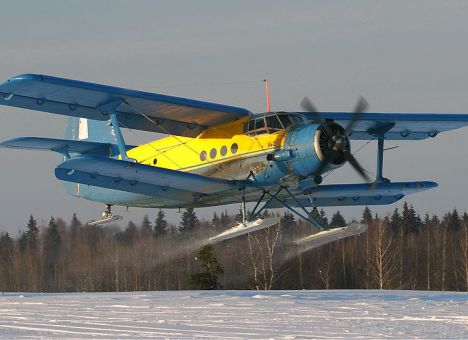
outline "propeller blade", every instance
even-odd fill
[[[319,122],[323,124],[323,128],[328,135],[332,137],[332,132],[329,127],[326,120],[321,117],[318,113],[318,111],[311,101],[308,97],[304,97],[302,101],[301,102],[301,106],[305,111],[309,112],[311,116],[313,121],[315,121]]]
[[[303,109],[311,114],[313,120],[316,121],[320,121],[323,119],[318,115],[318,111],[311,101],[308,97],[304,97],[302,101],[301,102],[301,106]]]
[[[346,135],[348,135],[352,128],[359,120],[360,115],[366,111],[369,106],[368,102],[361,96],[358,101],[353,111],[353,115],[352,115],[350,123],[346,126],[345,131]]]
[[[302,101],[301,102],[301,106],[304,110],[308,112],[317,113],[318,111],[314,105],[313,104],[308,97],[304,97]]]
[[[345,155],[346,160],[351,164],[351,165],[360,175],[366,182],[371,182],[370,178],[368,176],[363,170],[363,169],[359,163],[356,159],[350,152],[346,152]]]
[[[360,96],[356,105],[353,111],[355,113],[362,113],[366,111],[368,109],[369,105],[367,101],[366,101],[364,97]]]

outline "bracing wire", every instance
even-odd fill
[[[152,149],[156,151],[158,153],[154,156],[151,157],[156,157],[160,155],[161,155],[167,159],[179,168],[180,168],[180,165],[164,153],[169,149],[177,146],[179,145],[176,145],[160,150],[156,148],[150,143],[146,144],[149,145]],[[129,128],[124,124],[120,122],[119,122],[123,127],[129,129],[127,130],[133,131],[133,130]],[[136,134],[135,135],[140,141],[144,142],[143,139]]]
[[[160,124],[157,123],[152,119],[142,112],[138,110],[133,107],[125,100],[123,101],[136,113],[142,116],[160,129],[167,134],[171,136],[179,142],[179,145],[182,145],[186,147],[198,156],[199,152],[194,149],[190,146],[189,146],[187,142],[182,141],[178,136],[172,134]]]

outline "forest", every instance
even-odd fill
[[[402,289],[468,291],[468,214],[453,210],[442,216],[430,215],[420,216],[411,205],[405,203],[401,211],[397,208],[387,216],[379,217],[367,207],[363,209],[361,222],[370,226],[366,233],[301,252],[291,242],[314,232],[310,226],[287,211],[275,211],[282,219],[278,225],[214,245],[213,252],[219,271],[218,283],[214,288],[267,290],[272,289]],[[177,226],[167,222],[164,210],[155,210],[153,218],[145,215],[141,223],[128,222],[124,229],[117,226],[89,226],[80,221],[76,213],[69,221],[52,217],[47,225],[39,225],[33,215],[26,219],[23,229],[13,237],[5,232],[0,232],[0,291],[55,292],[131,291],[148,290],[175,290],[196,289],[191,279],[201,270],[199,250],[209,237],[230,227],[240,219],[240,215],[215,212],[211,220],[199,220],[194,209],[185,209]],[[312,213],[328,228],[340,227],[348,223],[338,211],[328,217],[323,210],[314,209]]]

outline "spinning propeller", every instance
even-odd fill
[[[351,154],[348,134],[356,123],[360,120],[361,114],[367,110],[368,104],[366,100],[362,97],[360,97],[353,111],[353,114],[349,123],[344,129],[332,120],[323,118],[307,96],[301,101],[301,106],[305,111],[309,112],[313,120],[319,122],[321,125],[321,149],[323,153],[323,160],[315,173],[320,174],[328,167],[329,164],[340,163],[340,161],[348,161],[349,163],[360,176],[367,182],[371,182],[371,180],[365,172],[362,167],[353,155]]]

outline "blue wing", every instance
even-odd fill
[[[379,205],[391,204],[401,199],[407,195],[438,187],[437,183],[428,181],[422,181],[420,182],[402,182],[378,183],[372,190],[368,190],[371,184],[340,184],[320,185],[307,190],[302,194],[297,195],[296,198],[300,201],[302,205],[307,207],[314,206],[320,207],[333,206]],[[279,208],[282,206],[273,200],[266,208]],[[296,202],[290,199],[286,201],[289,205],[296,206]]]
[[[383,129],[388,130],[385,135],[385,139],[390,140],[421,140],[429,137],[433,137],[442,132],[460,128],[468,125],[468,114],[441,114],[419,113],[364,113],[360,115],[360,120],[355,124],[350,133],[350,139],[355,140],[365,140],[374,139],[377,132]],[[346,126],[352,118],[353,113],[345,112],[322,112],[318,115],[326,119],[332,119],[342,126]],[[311,113],[298,112],[312,119]]]
[[[91,154],[111,157],[120,153],[116,144],[96,142],[83,141],[60,139],[33,137],[20,137],[0,143],[0,147],[6,148],[19,149],[35,150],[54,151],[63,154],[71,154],[75,153],[82,154]],[[127,146],[128,149],[134,148],[134,146]]]
[[[236,182],[214,178],[168,169],[149,166],[136,163],[97,156],[78,156],[64,162],[57,167],[55,171],[56,177],[61,180],[140,194],[151,196],[162,196],[173,199],[190,202],[197,198],[196,196],[216,193],[236,188]]]
[[[249,111],[241,108],[188,99],[126,89],[43,75],[26,74],[11,78],[0,86],[0,104],[10,106],[58,114],[67,116],[80,117],[97,120],[109,120],[108,114],[102,112],[101,107],[112,102],[122,101],[116,110],[118,119],[121,125],[128,128],[190,137],[194,137],[208,127],[224,123],[249,115]]]

